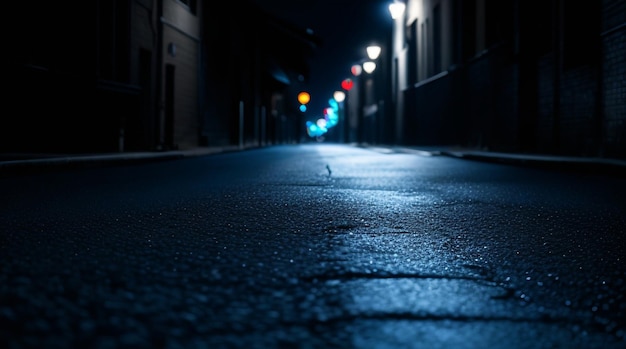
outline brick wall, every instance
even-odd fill
[[[516,67],[510,60],[510,50],[502,45],[473,60],[463,68],[431,80],[426,80],[414,87],[405,90],[406,134],[407,143],[429,145],[439,144],[460,145],[496,150],[514,150],[517,146],[518,123],[517,100],[518,89]]]
[[[602,64],[602,99],[604,118],[603,131],[603,150],[606,156],[626,158],[626,26],[626,2],[618,0],[605,0],[603,9],[602,42],[603,59]]]
[[[537,88],[538,102],[537,119],[535,135],[535,148],[539,152],[549,152],[553,146],[553,140],[552,142],[554,123],[554,59],[553,55],[548,55],[541,58],[538,63],[538,77]]]
[[[598,117],[597,101],[597,67],[587,65],[562,72],[560,83],[560,115],[558,145],[557,150],[563,154],[575,156],[579,155],[592,156],[597,155],[598,143],[595,123]]]

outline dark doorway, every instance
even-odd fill
[[[158,114],[153,112],[153,98],[152,85],[153,87],[152,75],[152,55],[150,51],[145,49],[140,49],[139,56],[139,83],[141,88],[140,103],[140,118],[136,124],[138,128],[135,130],[137,139],[133,144],[129,144],[129,148],[134,145],[134,150],[149,149],[154,149],[158,138],[156,136],[155,125],[158,125],[157,121]]]
[[[175,88],[174,84],[175,80],[175,66],[170,64],[166,64],[165,81],[165,114],[164,137],[165,147],[168,149],[176,149],[177,147],[174,143],[174,120],[175,116],[174,111],[174,94]]]

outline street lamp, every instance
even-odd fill
[[[345,99],[345,93],[342,91],[335,91],[333,95],[333,99],[334,98],[336,102],[340,103],[344,101]]]
[[[371,74],[376,68],[376,63],[372,61],[367,61],[363,63],[363,69],[366,73]]]
[[[298,94],[297,98],[300,103],[300,104],[305,105],[309,102],[311,98],[309,93],[304,91],[303,91]]]
[[[404,143],[404,131],[405,121],[404,112],[402,106],[402,98],[399,93],[399,67],[402,68],[406,65],[397,66],[399,64],[388,64],[387,67],[389,74],[382,74],[388,81],[385,82],[386,88],[385,95],[388,101],[386,114],[390,116],[388,118],[390,130],[388,134],[393,142],[400,143]],[[403,21],[406,8],[406,0],[394,0],[388,7],[392,20],[392,30],[388,38],[390,46],[390,56],[386,59],[392,62],[396,61],[400,55],[404,55],[402,48],[402,40],[397,40],[402,36],[405,25]]]
[[[381,56],[382,50],[381,46],[372,44],[366,47],[366,51],[370,61],[363,63],[363,70],[372,77],[365,81],[363,116],[363,122],[369,124],[368,126],[363,125],[366,133],[364,136],[366,140],[371,137],[371,141],[376,142],[380,140],[381,132],[384,120],[383,115],[383,111],[379,109],[384,106],[384,99],[379,94],[385,90],[384,81],[380,80],[385,72],[377,72],[375,77],[373,73],[377,68],[377,59],[382,65],[382,60]],[[385,66],[381,65],[384,71]],[[376,79],[380,82],[375,83]]]
[[[372,60],[376,60],[379,56],[381,52],[381,47],[377,45],[371,45],[366,48],[366,49],[368,57]]]
[[[352,79],[348,78],[345,79],[341,81],[341,87],[347,91],[350,91],[354,85],[354,81]]]
[[[346,98],[346,93],[340,90],[334,91],[333,97],[336,102],[337,106],[337,110],[339,122],[339,136],[340,142],[345,142],[348,138],[347,134],[349,125],[345,115],[344,106],[344,102]]]
[[[392,19],[396,19],[400,17],[403,13],[405,9],[405,4],[402,2],[395,0],[394,1],[393,3],[389,5],[389,9]]]

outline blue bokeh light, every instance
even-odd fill
[[[306,126],[307,134],[312,138],[319,138],[331,128],[337,125],[339,121],[339,104],[334,98],[330,98],[328,103],[329,107],[325,108],[323,117],[324,123],[317,122],[307,121]]]

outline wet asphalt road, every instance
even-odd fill
[[[281,146],[145,164],[68,170],[54,173],[11,176],[0,179],[0,347],[6,348],[543,348],[626,348],[626,217],[626,183],[624,179],[484,163],[418,153],[323,144]]]

